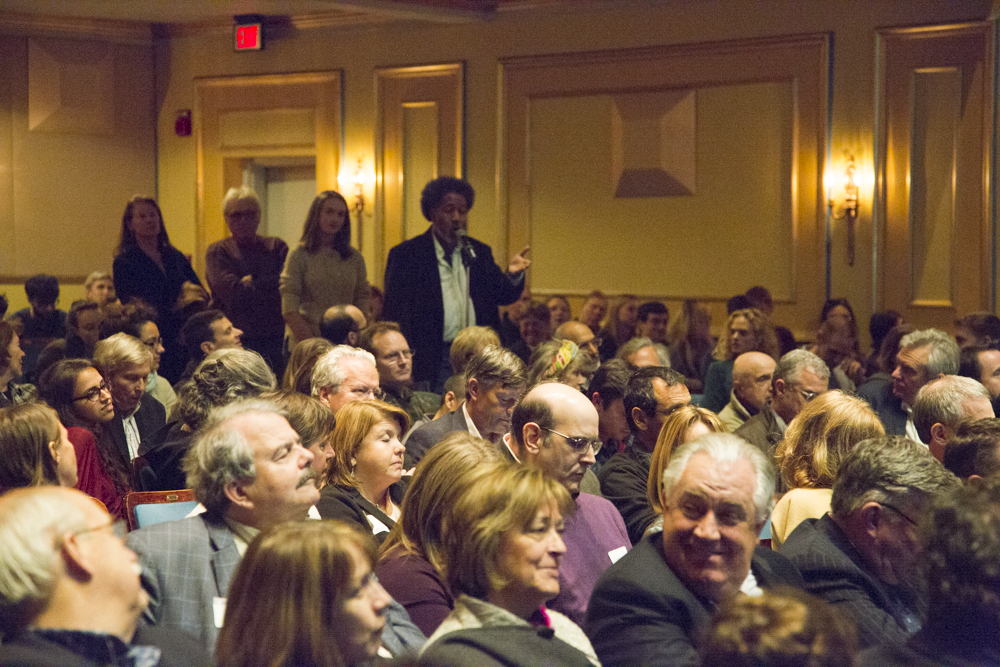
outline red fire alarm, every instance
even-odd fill
[[[192,133],[192,110],[178,110],[175,122],[175,134],[180,137],[189,137]]]
[[[241,15],[235,17],[234,34],[235,51],[258,50],[262,50],[264,33],[263,26],[263,17],[259,15]]]

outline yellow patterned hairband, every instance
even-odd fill
[[[548,375],[553,378],[564,370],[578,354],[579,348],[572,340],[564,340],[561,346],[557,352],[550,366]]]

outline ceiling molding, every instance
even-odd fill
[[[58,34],[107,39],[148,44],[152,43],[152,26],[148,23],[77,17],[56,17],[42,15],[0,12],[0,32],[23,34],[40,34],[49,35]]]

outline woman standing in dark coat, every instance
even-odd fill
[[[186,361],[177,337],[183,321],[175,306],[183,286],[187,281],[201,287],[200,281],[184,254],[171,245],[156,201],[150,198],[136,196],[129,201],[124,211],[120,242],[113,266],[114,285],[117,295],[123,304],[136,297],[155,307],[164,351],[158,372],[172,382],[176,381],[183,369]]]

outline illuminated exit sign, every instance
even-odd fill
[[[238,24],[234,27],[235,35],[235,51],[260,50],[263,48],[263,28],[261,22],[246,24]]]

